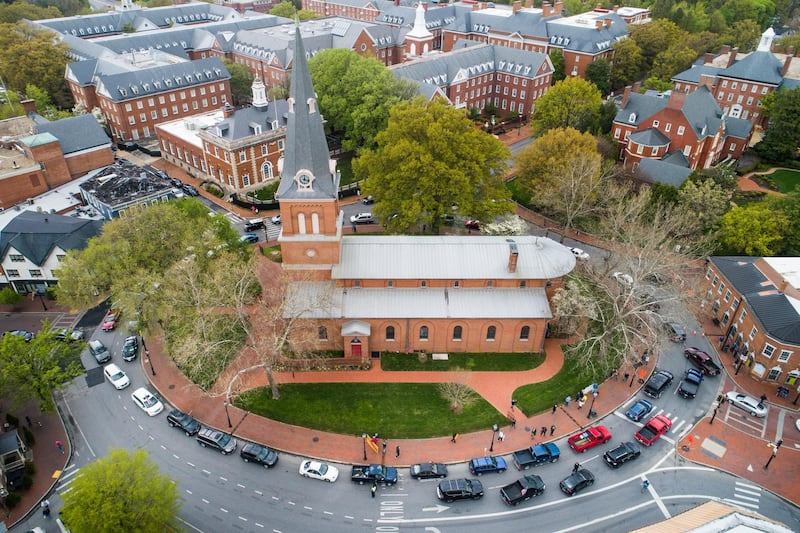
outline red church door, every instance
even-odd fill
[[[354,357],[361,357],[362,355],[362,346],[360,342],[361,341],[354,341],[352,342],[351,343],[351,355]]]

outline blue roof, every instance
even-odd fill
[[[752,53],[740,60],[735,61],[733,65],[724,70],[719,73],[719,77],[726,77],[758,82],[778,86],[783,79],[782,73],[783,65],[770,51],[757,51]]]

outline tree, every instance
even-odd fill
[[[42,410],[51,411],[56,409],[52,398],[53,391],[64,387],[73,378],[82,374],[83,370],[76,358],[72,346],[55,338],[55,333],[51,329],[49,323],[45,323],[43,329],[28,342],[18,336],[8,334],[0,337],[0,388],[5,392],[4,397],[12,399],[18,407],[30,400],[36,400]]]
[[[143,532],[179,530],[178,515],[180,508],[179,493],[176,482],[161,473],[146,451],[142,449],[131,452],[121,449],[111,449],[107,456],[96,460],[81,468],[81,473],[70,483],[70,490],[61,494],[64,504],[60,514],[65,523],[69,524],[70,530],[76,533],[91,532],[109,532],[118,531]]]
[[[573,128],[583,132],[596,124],[597,116],[602,100],[600,92],[595,85],[581,78],[571,77],[558,82],[538,99],[533,118],[537,134],[541,135],[550,129],[559,128]]]
[[[419,98],[412,102],[402,102],[391,110],[387,128],[376,137],[377,149],[364,151],[353,163],[354,174],[360,179],[365,179],[361,192],[373,196],[377,203],[372,211],[390,232],[430,231],[437,234],[444,215],[452,213],[452,206],[456,205],[461,212],[480,219],[489,220],[511,211],[510,195],[503,182],[507,169],[508,149],[496,138],[476,129],[462,111],[447,105],[439,99],[429,102]]]
[[[593,61],[588,65],[585,74],[585,79],[595,85],[602,95],[605,95],[609,93],[611,89],[610,74],[611,76],[611,66],[606,59],[601,58]]]
[[[750,52],[754,50],[759,42],[762,33],[761,28],[757,22],[753,20],[746,19],[734,22],[731,26],[720,38],[721,41],[733,47],[738,47],[742,53]]]
[[[5,287],[2,289],[0,289],[0,304],[7,305],[11,305],[15,306],[20,304],[24,301],[24,297],[9,287]]]
[[[342,146],[345,151],[358,150],[375,147],[375,136],[386,127],[390,109],[397,103],[410,100],[416,92],[416,88],[411,82],[395,78],[391,71],[375,58],[363,57],[350,50],[342,49],[328,49],[320,52],[308,62],[315,89],[318,95],[320,109],[332,131],[344,131]]]
[[[721,218],[719,241],[723,248],[725,254],[736,255],[761,256],[770,256],[775,255],[782,249],[784,234],[790,229],[790,224],[783,212],[777,212],[764,202],[734,207]]]
[[[314,11],[299,9],[292,2],[285,0],[283,1],[273,6],[269,12],[272,15],[292,19],[297,18],[302,21],[320,17]]]
[[[254,78],[250,70],[244,65],[223,57],[222,61],[231,76],[230,83],[233,106],[240,106],[252,100],[252,86]]]
[[[783,215],[787,221],[788,227],[784,230],[782,255],[793,257],[800,255],[800,191],[796,187],[795,190],[784,195],[771,196],[767,200],[771,209]]]
[[[780,162],[793,159],[800,144],[800,123],[796,119],[800,110],[800,88],[780,90],[776,95],[770,111],[770,122],[762,141],[756,145],[757,152],[766,160],[772,162]]]
[[[549,56],[554,68],[553,77],[552,76],[553,83],[566,79],[565,64],[562,49],[555,48],[550,51]]]
[[[11,3],[4,3],[0,4],[0,23],[15,23],[21,21],[22,19],[35,20],[54,18],[60,18],[64,15],[54,6],[39,7],[24,1],[18,1]]]
[[[464,408],[474,403],[480,398],[472,388],[467,384],[469,377],[469,372],[458,369],[454,369],[455,373],[451,376],[453,381],[442,382],[437,385],[438,390],[441,396],[449,403],[451,411],[457,414],[461,414]]]
[[[706,233],[716,226],[720,219],[731,207],[732,190],[723,188],[712,179],[698,180],[686,180],[678,190],[679,203],[686,209],[695,213],[695,218],[691,220],[695,227],[698,234]]]
[[[572,228],[576,219],[589,214],[594,208],[608,176],[602,169],[602,159],[597,150],[597,144],[593,136],[587,133],[581,133],[571,128],[550,130],[519,152],[515,160],[517,179],[524,190],[530,194],[533,202],[548,208],[557,210],[563,215],[566,233]]]
[[[697,56],[696,51],[689,47],[683,44],[677,44],[661,52],[655,57],[652,68],[650,72],[651,76],[663,81],[668,82],[676,74],[690,68]]]
[[[645,24],[635,25],[630,28],[630,39],[636,42],[640,49],[644,60],[644,70],[649,70],[658,54],[674,45],[688,40],[688,34],[673,22],[669,20],[656,18],[651,22]]]
[[[639,79],[642,75],[644,60],[641,49],[635,40],[629,38],[617,41],[613,44],[614,54],[614,60],[610,76],[612,87],[616,89],[630,84]]]

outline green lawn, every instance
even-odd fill
[[[383,352],[381,356],[381,366],[382,370],[399,371],[450,371],[459,369],[477,371],[522,371],[536,368],[544,362],[545,358],[544,354],[532,353],[509,353],[505,354],[489,353],[448,353],[448,360],[433,360],[429,353],[423,362],[417,354],[401,353],[393,352],[389,353]]]
[[[557,375],[550,380],[520,387],[513,394],[513,398],[517,400],[517,406],[528,416],[551,409],[554,404],[562,404],[568,395],[574,398],[577,391],[595,382],[600,383],[608,376],[585,374],[578,369],[574,358],[565,358],[564,365]],[[602,396],[602,386],[598,391]]]
[[[778,170],[773,173],[765,176],[771,178],[777,182],[779,187],[779,191],[783,193],[788,193],[795,189],[800,183],[800,172],[788,170]]]
[[[459,415],[453,414],[439,393],[436,384],[404,383],[325,383],[321,384],[285,384],[280,386],[281,400],[272,400],[269,388],[259,388],[247,392],[235,399],[236,406],[266,417],[290,424],[343,434],[358,435],[377,432],[388,438],[423,438],[449,435],[454,432],[466,433],[489,428],[495,423],[505,423],[505,418],[486,401],[480,399],[467,408]]]

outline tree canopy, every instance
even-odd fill
[[[462,111],[447,105],[438,99],[428,102],[417,98],[412,102],[402,102],[391,110],[387,128],[376,137],[377,149],[364,151],[353,163],[354,172],[359,179],[365,179],[361,192],[374,196],[376,203],[373,212],[390,232],[416,232],[429,230],[437,234],[445,214],[452,214],[454,206],[460,213],[487,221],[511,211],[509,193],[503,183],[510,155],[508,150],[497,138],[476,129]]]
[[[611,66],[606,59],[601,58],[593,61],[588,65],[585,74],[585,79],[595,85],[603,96],[609,93],[611,89],[610,77],[611,73]]]
[[[594,84],[581,78],[575,77],[569,77],[555,84],[537,100],[533,118],[537,134],[541,135],[548,130],[556,128],[573,128],[583,132],[592,129],[596,125],[598,114],[602,101],[601,93]]]
[[[299,9],[293,3],[287,0],[283,0],[271,8],[269,12],[272,15],[292,19],[297,18],[302,21],[320,17],[315,11]]]
[[[391,71],[375,58],[363,57],[348,49],[328,49],[318,53],[308,62],[314,86],[318,96],[320,109],[327,121],[327,125],[332,131],[345,133],[342,146],[345,151],[358,150],[375,147],[375,136],[386,127],[390,109],[399,102],[411,100],[417,90],[410,81],[395,78]]]
[[[254,77],[246,66],[223,57],[222,61],[231,76],[230,83],[232,98],[234,106],[240,106],[252,100],[252,86]]]
[[[132,452],[121,449],[111,449],[107,456],[96,460],[81,468],[80,474],[73,479],[69,490],[61,495],[64,503],[60,516],[74,533],[108,533],[120,531],[139,532],[143,533],[179,529],[177,521],[180,505],[177,483],[160,472],[157,466],[142,448]]]
[[[777,91],[769,111],[770,122],[762,140],[756,147],[757,152],[766,160],[772,162],[780,162],[793,159],[800,144],[800,123],[797,119],[800,114],[800,88]]]
[[[772,256],[777,254],[782,248],[784,235],[790,228],[790,222],[782,212],[775,211],[765,202],[757,203],[733,208],[721,218],[719,241],[723,248],[722,253],[726,255]]]
[[[611,71],[610,80],[614,89],[629,85],[640,78],[644,67],[644,58],[641,49],[634,39],[623,39],[616,42],[612,45],[614,49],[614,60]]]

